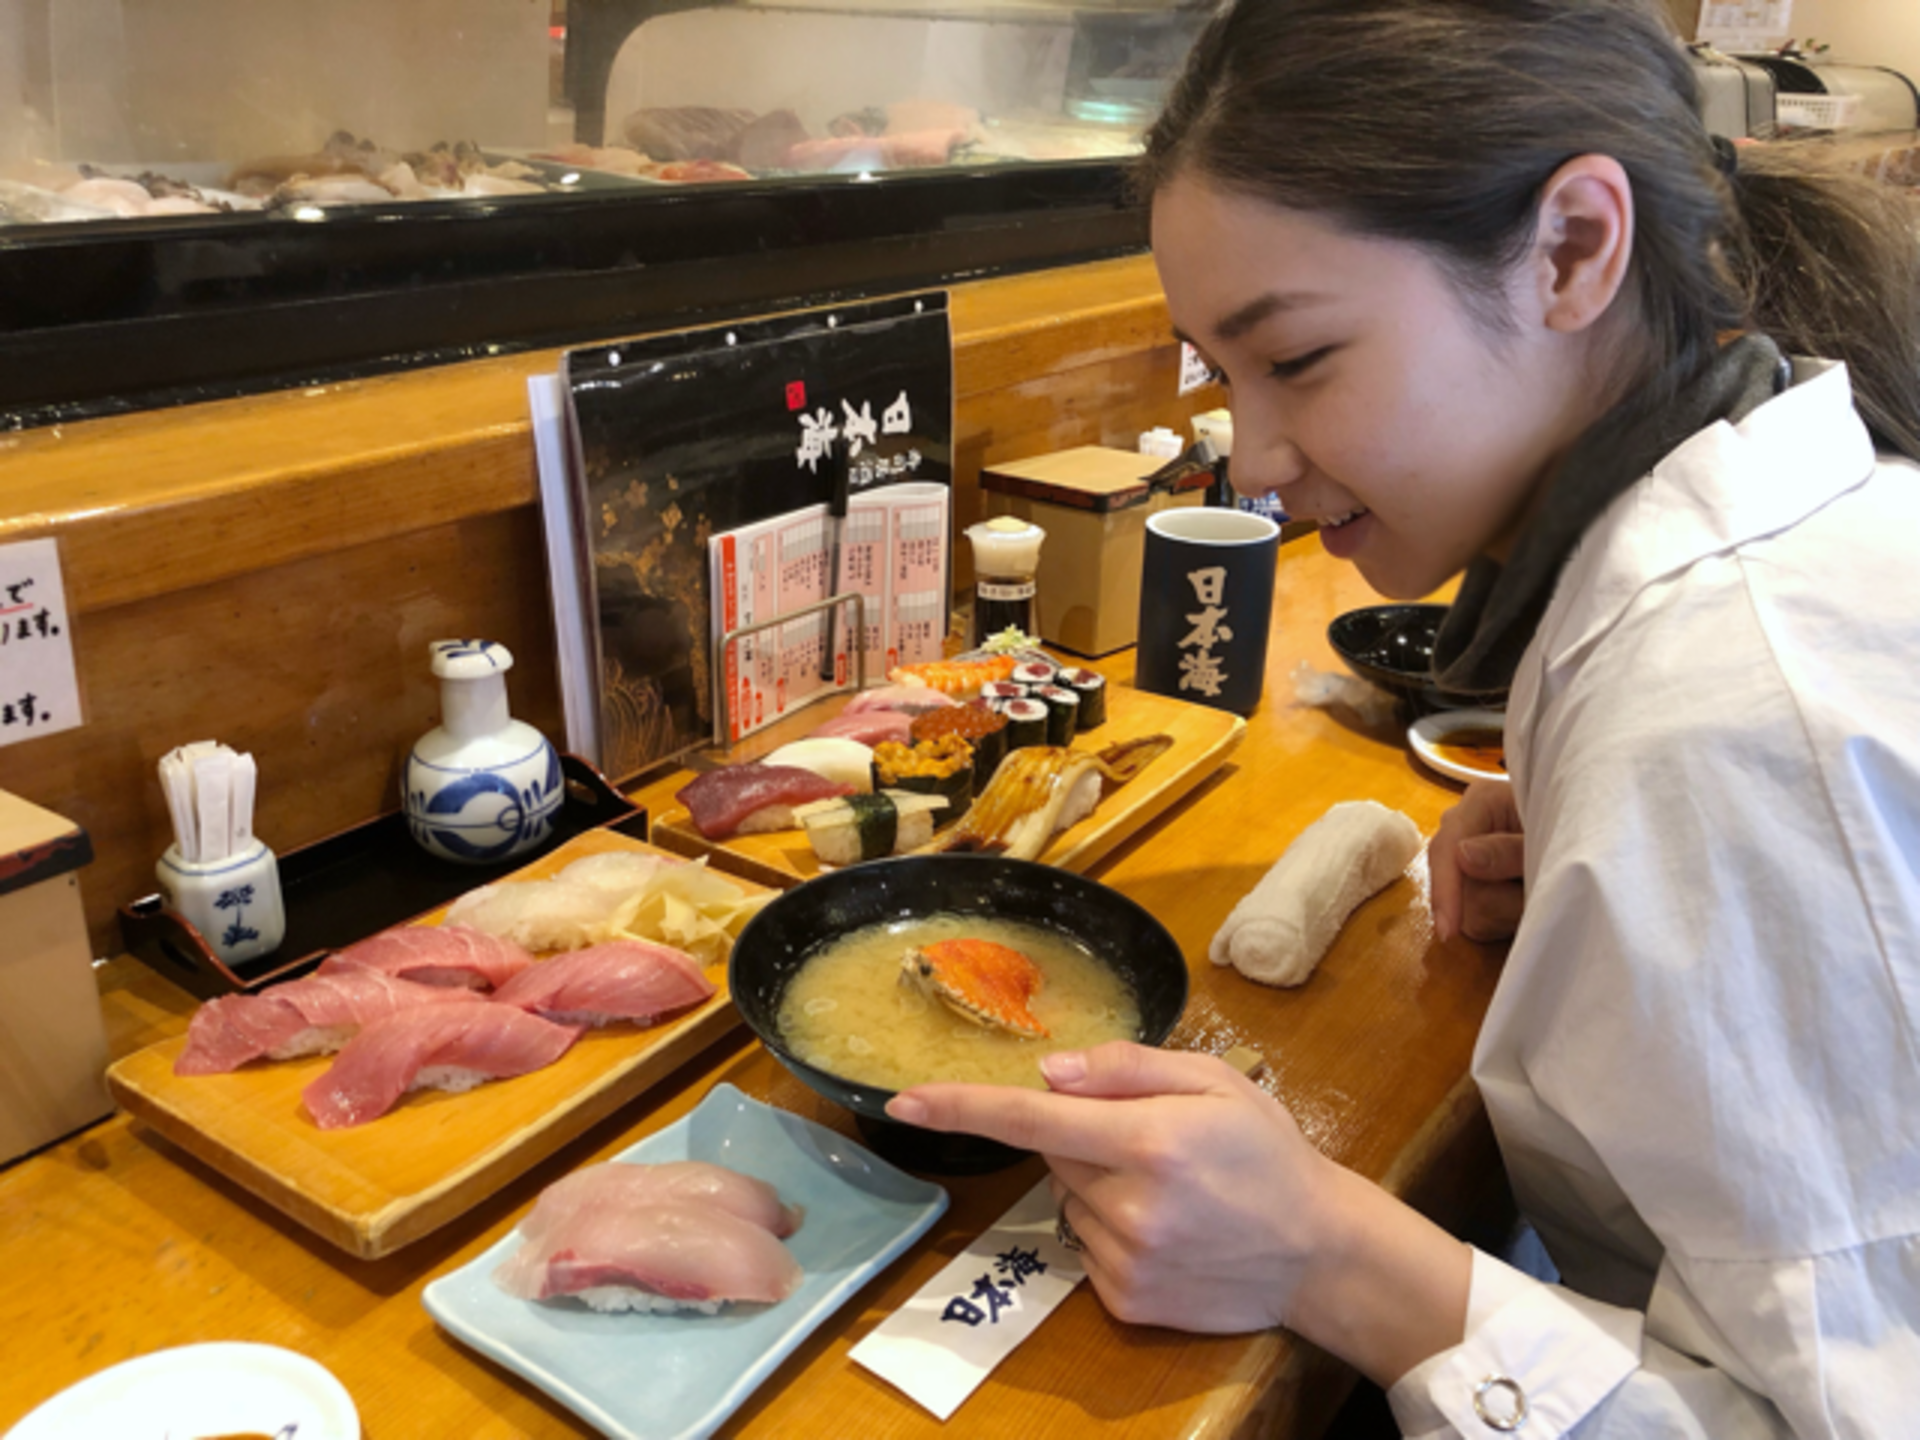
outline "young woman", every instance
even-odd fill
[[[1914,215],[1897,194],[1811,173],[1782,146],[1714,143],[1697,118],[1691,68],[1647,0],[1246,0],[1213,21],[1149,138],[1143,167],[1156,255],[1174,319],[1232,385],[1237,486],[1278,495],[1386,596],[1417,597],[1465,571],[1436,664],[1450,689],[1508,690],[1511,789],[1470,790],[1430,847],[1438,931],[1513,940],[1473,1065],[1519,1200],[1563,1278],[1544,1284],[1466,1247],[1313,1149],[1280,1105],[1209,1058],[1116,1045],[1048,1060],[1049,1094],[935,1084],[897,1098],[898,1119],[994,1136],[1042,1152],[1098,1293],[1121,1319],[1209,1331],[1286,1325],[1383,1383],[1408,1434],[1908,1436],[1920,1411],[1920,492],[1920,317]]]

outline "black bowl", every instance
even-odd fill
[[[884,1113],[893,1091],[845,1079],[799,1059],[788,1050],[777,1023],[782,997],[804,960],[828,942],[853,931],[886,922],[955,913],[1021,921],[1061,932],[1113,966],[1130,987],[1140,1005],[1143,1043],[1158,1045],[1170,1034],[1186,1004],[1189,980],[1184,953],[1163,925],[1131,899],[1082,876],[1035,862],[983,856],[949,855],[886,859],[826,873],[776,897],[756,914],[735,943],[728,966],[733,1000],[755,1034],[783,1065],[816,1092],[854,1112],[865,1139],[884,1157],[906,1168],[952,1174],[986,1172],[1016,1162],[1024,1153],[980,1137],[942,1134],[895,1122]]]
[[[1328,626],[1328,641],[1352,673],[1408,701],[1416,711],[1500,705],[1502,695],[1472,695],[1444,691],[1435,685],[1431,668],[1438,632],[1449,607],[1440,604],[1395,603],[1360,608],[1337,616]]]

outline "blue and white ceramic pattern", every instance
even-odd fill
[[[412,835],[427,851],[452,860],[478,864],[500,861],[525,852],[547,839],[564,797],[564,781],[557,751],[536,728],[509,715],[505,677],[514,660],[505,646],[482,640],[443,640],[430,645],[433,672],[441,681],[442,724],[419,739],[409,756],[402,781],[404,807]]]

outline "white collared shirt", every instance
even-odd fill
[[[1549,1286],[1476,1254],[1467,1341],[1404,1376],[1389,1397],[1409,1436],[1492,1436],[1526,1404],[1520,1436],[1920,1437],[1920,466],[1875,457],[1839,365],[1796,361],[1796,385],[1733,426],[1717,424],[1686,442],[1606,511],[1573,555],[1514,681],[1506,743],[1526,835],[1526,910],[1478,1043],[1473,1066],[1522,1209],[1538,1229],[1566,1282]]]

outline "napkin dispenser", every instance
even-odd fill
[[[93,858],[86,830],[57,814],[0,791],[0,961],[0,1164],[42,1147],[109,1114],[113,1108],[103,1081],[109,1051],[76,872]]]
[[[1047,643],[1083,656],[1100,657],[1136,643],[1146,519],[1170,507],[1204,505],[1214,477],[1200,469],[1166,485],[1150,483],[1150,478],[1168,466],[1164,458],[1106,447],[1088,446],[982,468],[980,480],[989,516],[1007,514],[1039,525],[1047,534],[1035,578],[1038,634]]]

